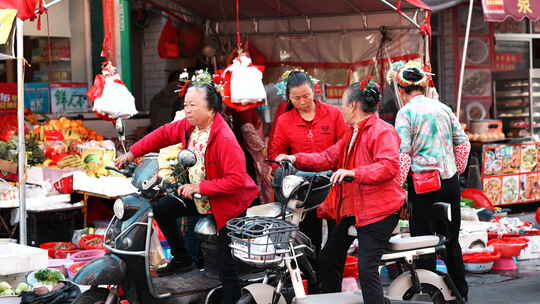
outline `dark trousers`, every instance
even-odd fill
[[[354,237],[348,235],[348,228],[355,225],[355,217],[346,217],[341,220],[329,233],[327,242],[321,252],[319,259],[319,272],[320,288],[322,293],[330,293],[341,292],[344,266],[348,250],[354,240]]]
[[[408,195],[408,199],[411,206],[410,228],[412,236],[430,235],[436,233],[443,233],[447,234],[446,253],[445,262],[450,276],[463,297],[467,297],[468,291],[468,285],[465,278],[465,273],[461,248],[459,242],[459,234],[461,222],[460,197],[460,193],[458,175],[446,180],[442,180],[440,191],[422,194],[416,194],[411,179],[409,179]],[[451,205],[451,219],[449,231],[437,231],[438,225],[435,223],[431,212],[433,204],[438,202],[444,202]],[[417,267],[430,270],[435,270],[436,266],[436,262],[435,255],[428,255],[420,258],[417,262]]]
[[[315,247],[317,256],[318,257],[321,251],[321,246],[323,238],[322,227],[323,219],[319,218],[317,215],[316,209],[307,212],[304,218],[299,226],[300,230],[307,236],[309,237],[312,243]],[[327,220],[328,231],[330,231],[334,228],[335,224],[335,220]]]
[[[375,304],[385,304],[383,291],[378,270],[383,253],[388,246],[388,241],[399,219],[398,213],[389,216],[380,221],[357,228],[359,251],[358,257],[359,277],[364,303]],[[330,234],[327,242],[321,254],[320,264],[321,272],[321,287],[324,292],[337,292],[341,291],[342,273],[348,249],[354,239],[353,237],[348,236],[348,228],[355,223],[353,217],[343,219],[333,230]]]
[[[174,258],[178,260],[187,259],[191,259],[189,252],[186,248],[184,241],[180,233],[178,222],[179,217],[197,215],[196,206],[192,200],[185,200],[187,208],[182,205],[176,200],[168,197],[164,197],[157,202],[153,207],[154,216],[157,221],[159,226],[167,240]],[[226,228],[222,228],[218,233],[217,256],[221,281],[223,285],[223,304],[234,304],[239,299],[241,288],[236,266],[229,248],[230,238],[228,237]]]

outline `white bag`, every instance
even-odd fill
[[[135,106],[135,100],[133,96],[129,91],[125,85],[120,79],[120,77],[113,67],[103,69],[104,82],[103,91],[100,97],[99,97],[94,100],[93,111],[107,115],[113,119],[120,118],[128,118],[138,113]]]
[[[267,98],[265,89],[262,80],[263,73],[252,65],[251,59],[245,55],[240,55],[238,58],[234,59],[233,64],[226,69],[225,73],[231,71],[231,79],[230,83],[231,91],[231,102],[243,105],[263,101]]]

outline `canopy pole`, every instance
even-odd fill
[[[18,132],[18,184],[19,206],[19,239],[21,244],[26,245],[27,243],[27,226],[25,188],[25,175],[26,163],[24,123],[24,64],[23,41],[23,21],[17,17],[16,22],[17,44],[17,86],[18,90],[17,99],[17,110]]]
[[[407,15],[408,14],[403,13],[399,14],[402,16],[415,26],[416,28],[421,29],[420,25],[418,25],[418,23]],[[383,3],[397,12],[398,11],[397,7],[392,4],[389,2],[385,0],[379,0]]]
[[[464,76],[468,46],[470,30],[473,8],[474,4],[474,0],[470,0],[469,5],[468,19],[467,20],[466,31],[461,62],[458,92],[456,111],[456,115],[459,121],[461,105],[462,97],[462,92],[464,80]]]

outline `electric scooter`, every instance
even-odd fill
[[[305,212],[315,208],[323,202],[329,192],[331,171],[309,175],[295,169],[289,161],[280,162],[284,173],[281,183],[282,215],[281,219],[260,216],[234,219],[227,224],[232,241],[230,246],[233,254],[237,259],[252,266],[275,270],[282,274],[279,281],[271,286],[260,284],[253,284],[245,287],[242,297],[238,303],[245,304],[258,303],[286,304],[290,303],[307,304],[330,303],[358,304],[363,303],[361,293],[353,292],[307,295],[302,282],[302,273],[298,261],[302,254],[297,246],[289,241],[298,233],[298,226]],[[412,237],[398,233],[400,228],[396,226],[395,235],[390,238],[388,248],[382,259],[381,266],[393,263],[399,264],[405,271],[392,281],[387,291],[387,296],[395,303],[410,303],[420,295],[426,295],[434,303],[445,303],[449,301],[464,302],[448,274],[420,269],[415,269],[413,261],[420,256],[442,252],[446,238],[442,235]],[[434,215],[442,222],[448,224],[449,218],[449,204],[439,203],[434,206]],[[282,292],[288,284],[292,285],[293,296],[288,296]],[[350,236],[356,236],[356,229],[352,226],[349,230]],[[285,219],[285,212],[289,212],[293,215]]]
[[[152,202],[165,195],[176,199],[179,204],[186,204],[176,193],[179,184],[173,184],[158,177],[159,167],[156,154],[148,154],[138,166],[132,163],[127,164],[125,169],[107,168],[132,178],[132,184],[138,189],[138,193],[122,196],[114,202],[114,216],[105,231],[104,248],[110,252],[91,262],[79,270],[73,281],[77,284],[92,286],[73,303],[77,304],[120,303],[119,289],[122,290],[123,297],[133,304],[154,304],[169,303],[174,304],[209,303],[219,303],[221,286],[218,274],[218,266],[215,262],[215,256],[220,254],[217,250],[217,231],[212,215],[204,217],[196,223],[195,232],[201,240],[201,249],[205,263],[205,269],[196,269],[186,273],[154,278],[150,271],[150,259],[151,239],[153,232],[153,221]],[[243,285],[263,280],[264,273],[245,266],[238,271]],[[184,171],[196,164],[195,154],[188,150],[182,150],[178,155],[178,160]],[[110,286],[105,288],[100,286]]]

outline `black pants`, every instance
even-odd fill
[[[451,205],[451,221],[447,237],[445,261],[449,274],[462,296],[467,298],[468,290],[468,285],[465,278],[465,273],[461,248],[459,242],[459,234],[461,222],[460,197],[459,180],[457,175],[447,180],[442,180],[440,191],[422,194],[416,194],[411,179],[409,179],[408,198],[412,208],[410,220],[411,236],[430,235],[436,233],[446,233],[437,229],[438,225],[434,222],[431,212],[433,204],[439,202],[444,202]],[[436,266],[436,260],[435,255],[428,255],[420,258],[417,262],[417,267],[430,270],[435,270]]]
[[[316,208],[307,212],[303,220],[299,225],[300,231],[302,231],[305,235],[309,237],[312,243],[315,247],[317,258],[321,251],[321,246],[323,238],[322,227],[323,219],[318,218]],[[335,220],[327,220],[328,230],[329,232],[334,228],[335,224]]]
[[[183,206],[176,200],[168,197],[164,197],[157,202],[153,207],[154,214],[159,226],[167,240],[174,258],[179,260],[184,259],[192,259],[181,236],[178,223],[178,219],[183,216],[192,216],[198,214],[193,200],[185,200],[187,208]],[[236,266],[229,248],[230,239],[227,234],[227,229],[223,228],[218,232],[217,257],[220,268],[220,280],[223,285],[223,304],[234,304],[239,299],[241,288]]]
[[[348,235],[348,230],[350,226],[355,226],[355,217],[345,217],[330,231],[327,242],[321,252],[319,259],[319,272],[320,288],[322,293],[330,293],[341,292],[344,266],[348,250],[354,240],[354,237]]]
[[[382,256],[388,245],[388,241],[399,219],[398,213],[389,216],[380,221],[357,228],[359,250],[358,261],[360,286],[362,291],[364,303],[375,304],[385,304],[383,291],[378,270]],[[341,291],[342,273],[348,249],[353,241],[353,237],[348,236],[348,228],[355,224],[353,217],[343,219],[333,230],[330,234],[327,242],[321,254],[320,277],[323,292],[337,292]]]

